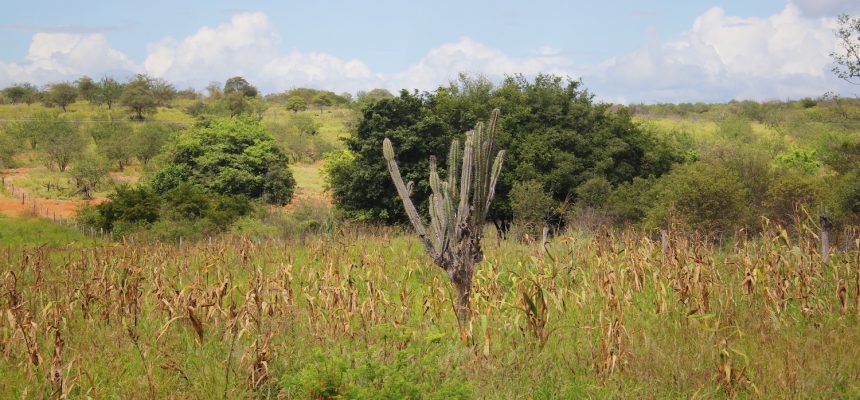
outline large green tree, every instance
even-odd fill
[[[257,88],[250,84],[247,80],[240,76],[236,76],[227,80],[224,86],[223,93],[227,95],[234,93],[239,93],[245,97],[255,97],[259,94]]]
[[[107,105],[109,110],[111,110],[114,104],[121,99],[125,86],[111,77],[103,77],[98,84],[98,90],[95,99],[97,103],[103,104]]]
[[[165,144],[167,143],[173,130],[165,124],[149,122],[140,126],[132,137],[130,142],[131,152],[142,164],[147,165],[150,160],[160,153]]]
[[[81,98],[91,103],[94,103],[97,97],[99,89],[98,84],[91,78],[87,76],[83,76],[75,81],[75,85],[79,94]]]
[[[17,84],[3,89],[3,95],[9,99],[14,104],[23,102],[29,105],[36,101],[39,94],[38,88],[28,82],[23,84]]]
[[[295,181],[288,167],[286,154],[277,147],[274,140],[259,120],[247,117],[228,118],[214,117],[183,133],[169,157],[166,166],[153,177],[152,186],[158,193],[166,193],[185,182],[197,185],[214,193],[228,195],[243,195],[253,199],[261,199],[267,203],[283,205],[290,202],[294,191]]]
[[[129,163],[130,159],[133,155],[132,140],[132,127],[127,122],[112,122],[106,123],[101,122],[93,124],[88,130],[88,133],[92,136],[98,147],[98,152],[108,160],[116,163],[119,170],[123,170]]]
[[[39,138],[41,148],[45,154],[48,166],[56,166],[59,171],[65,171],[74,158],[78,156],[86,147],[86,141],[77,126],[70,121],[59,116],[55,113],[46,112],[37,114],[32,127]]]
[[[386,163],[380,150],[383,139],[389,138],[397,150],[398,163],[404,180],[414,182],[413,197],[417,202],[416,207],[420,210],[426,210],[430,189],[428,182],[429,174],[429,155],[446,155],[453,135],[451,129],[432,113],[428,103],[428,96],[413,94],[403,90],[398,97],[383,99],[371,104],[364,110],[356,132],[345,141],[349,153],[345,156],[332,156],[327,167],[327,184],[332,192],[335,203],[351,218],[370,221],[381,221],[390,223],[406,221],[406,217],[386,167]]]
[[[158,100],[155,94],[152,79],[145,75],[139,74],[132,80],[125,84],[124,90],[120,100],[123,105],[131,110],[133,114],[133,118],[137,120],[145,120],[144,115],[155,111],[158,105]]]
[[[502,114],[498,136],[498,146],[507,150],[506,165],[496,189],[497,197],[489,216],[498,222],[511,221],[512,215],[509,193],[514,182],[537,181],[556,202],[577,199],[579,187],[594,178],[615,187],[638,177],[658,176],[668,172],[674,163],[682,160],[681,154],[634,123],[624,108],[594,102],[592,95],[582,88],[580,82],[549,75],[540,75],[531,80],[518,76],[508,77],[498,88],[486,79],[464,76],[447,86],[421,96],[403,92],[398,98],[378,100],[365,106],[357,131],[346,141],[349,157],[334,157],[326,172],[335,203],[351,217],[389,222],[405,220],[392,193],[378,148],[383,137],[390,137],[398,151],[398,162],[406,180],[415,181],[416,200],[426,198],[428,188],[424,186],[429,155],[437,155],[442,169],[446,165],[447,143],[460,132],[470,130],[478,120],[487,120],[489,110],[500,107]],[[420,211],[426,205],[418,205]]]

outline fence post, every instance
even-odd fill
[[[832,227],[832,222],[830,217],[824,214],[819,215],[820,226],[821,248],[822,256],[825,263],[829,263],[829,254],[830,250],[829,235],[830,230]]]
[[[669,245],[668,234],[666,229],[661,229],[661,237],[662,251],[664,255],[668,254],[669,249]]]

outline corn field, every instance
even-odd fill
[[[233,238],[181,245],[108,243],[94,247],[37,247],[0,249],[0,398],[129,398],[154,399],[281,398],[318,399],[341,398],[665,398],[860,398],[860,240],[823,263],[814,234],[792,236],[777,227],[719,246],[694,236],[668,234],[666,245],[637,230],[611,231],[558,237],[549,247],[487,238],[484,261],[475,271],[470,316],[464,323],[455,316],[455,289],[407,232],[346,230],[332,236],[257,242]]]

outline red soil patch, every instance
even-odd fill
[[[3,213],[15,216],[30,215],[35,215],[46,218],[70,219],[74,217],[77,210],[86,205],[96,205],[105,201],[104,197],[91,200],[65,200],[41,198],[35,198],[28,195],[27,192],[20,188],[15,188],[15,193],[7,193],[10,197],[3,196],[0,191],[0,213]],[[7,183],[13,183],[15,179],[27,176],[33,168],[16,168],[12,169],[5,169],[1,171]],[[24,195],[24,201],[22,205],[21,196],[22,191]]]
[[[97,205],[106,199],[96,199],[88,201],[84,200],[61,200],[38,198],[34,199],[25,196],[25,201],[22,205],[20,198],[0,198],[0,213],[3,213],[15,216],[30,215],[36,215],[47,218],[55,218],[70,219],[74,217],[76,211],[87,204],[92,205]],[[34,210],[34,201],[35,203],[35,213]]]

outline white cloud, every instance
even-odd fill
[[[239,74],[250,79],[260,67],[274,57],[277,52],[277,43],[279,39],[272,28],[268,18],[263,13],[245,13],[234,15],[229,23],[222,24],[214,28],[204,27],[192,35],[180,40],[169,37],[148,46],[148,55],[144,64],[148,73],[175,82],[180,82],[198,87],[204,86],[212,79],[225,79]]]
[[[625,97],[634,101],[723,101],[734,98],[765,99],[816,95],[843,85],[831,75],[829,53],[836,48],[836,40],[832,33],[836,22],[831,18],[810,18],[804,15],[796,5],[789,3],[781,12],[766,18],[748,18],[726,15],[721,8],[716,7],[709,10],[695,20],[690,30],[673,41],[663,42],[653,41],[633,52],[607,61],[585,78],[585,83],[596,81],[600,89],[598,93],[607,98]]]
[[[851,14],[860,12],[860,4],[855,0],[790,0],[789,2],[795,5],[805,14],[813,17],[836,16],[840,14]]]
[[[491,79],[497,80],[507,74],[519,73],[530,76],[540,73],[553,73],[561,75],[573,75],[572,61],[561,55],[558,49],[543,47],[538,50],[536,56],[524,58],[513,58],[498,49],[492,48],[467,37],[461,37],[458,41],[444,44],[429,51],[421,60],[410,66],[403,72],[388,79],[387,86],[393,89],[402,88],[415,88],[425,90],[433,89],[457,77],[458,73],[463,72],[483,75]]]
[[[124,53],[112,48],[103,34],[38,33],[37,33],[32,38],[24,63],[0,63],[0,84],[7,85],[16,82],[25,82],[44,83],[76,79],[82,75],[90,75],[96,77],[105,74],[124,76],[140,70]]]
[[[322,52],[282,51],[282,40],[268,17],[260,12],[235,14],[228,22],[212,27],[204,27],[184,38],[166,37],[149,45],[144,62],[139,65],[111,46],[103,34],[38,33],[33,36],[26,58],[20,62],[0,63],[0,85],[26,81],[39,84],[74,79],[85,74],[96,77],[106,73],[122,78],[136,72],[144,72],[167,79],[180,87],[190,86],[201,89],[212,80],[223,81],[235,75],[243,76],[265,92],[279,91],[298,86],[316,87],[340,92],[374,88],[431,90],[456,78],[459,72],[481,74],[496,82],[508,74],[520,73],[529,76],[547,73],[583,78],[585,85],[606,101],[723,101],[735,98],[761,99],[812,96],[831,90],[850,94],[854,89],[833,77],[829,53],[836,48],[835,18],[815,16],[849,4],[841,1],[829,0],[820,3],[803,0],[790,0],[781,12],[766,18],[730,16],[716,6],[695,19],[687,32],[669,40],[661,40],[653,34],[643,46],[632,52],[614,57],[596,65],[577,65],[560,47],[540,46],[523,56],[515,56],[468,37],[438,45],[399,73],[381,74],[373,71],[362,60],[341,58]]]
[[[180,40],[166,38],[149,46],[145,66],[148,73],[182,85],[188,85],[200,88],[213,80],[224,80],[239,74],[267,91],[278,91],[297,86],[313,86],[336,90],[356,90],[364,87],[363,83],[374,80],[375,76],[365,64],[357,60],[344,61],[330,54],[313,52],[309,53],[292,52],[285,55],[279,51],[280,39],[267,16],[260,12],[236,14],[229,22],[213,28],[207,27],[202,28],[192,35]]]

